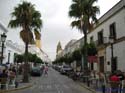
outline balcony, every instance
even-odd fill
[[[98,40],[95,41],[95,44],[97,48],[101,48],[105,47],[108,43],[108,37],[103,37],[102,39]]]

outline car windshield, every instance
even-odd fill
[[[71,68],[68,66],[63,66],[63,68]]]
[[[41,68],[37,67],[33,67],[32,70],[39,70]]]

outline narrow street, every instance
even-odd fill
[[[51,68],[49,68],[49,72],[48,76],[44,76],[44,75],[40,77],[35,77],[31,78],[35,81],[32,82],[35,82],[35,86],[34,84],[33,87],[26,89],[14,92],[12,93],[91,93],[90,91],[81,86],[77,83],[75,82],[71,79],[63,75],[62,75]]]

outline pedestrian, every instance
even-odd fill
[[[45,66],[44,69],[44,74],[47,75],[48,75],[48,66]]]
[[[13,69],[9,69],[8,75],[10,80],[9,83],[10,84],[14,85],[16,77],[16,75],[14,71],[11,70]]]
[[[118,93],[119,88],[120,80],[116,73],[113,73],[110,77],[110,81],[111,89],[111,93]]]
[[[107,92],[105,90],[106,80],[105,82],[105,77],[104,73],[100,72],[98,73],[99,77],[99,87],[100,85],[102,89],[102,93],[103,93]]]
[[[42,75],[44,72],[44,65],[42,65],[40,69],[41,69]]]
[[[119,90],[120,88],[119,93],[121,93],[122,89],[123,91],[123,87],[124,77],[125,79],[123,72],[120,70],[119,69],[116,73],[120,81],[120,83]]]
[[[1,81],[1,89],[5,89],[6,88],[6,84],[8,77],[8,75],[5,69],[2,71],[1,77],[0,75]]]

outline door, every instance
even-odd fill
[[[102,57],[99,57],[99,70],[100,72],[104,72],[104,56],[100,56]]]

